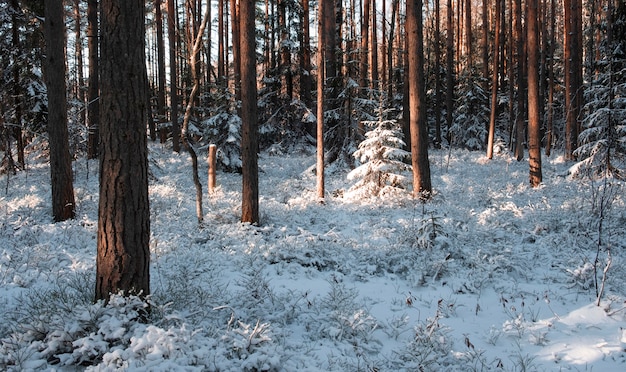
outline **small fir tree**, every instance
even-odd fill
[[[411,154],[401,148],[405,146],[405,142],[401,139],[403,135],[400,127],[396,120],[387,120],[380,115],[378,121],[372,121],[364,122],[366,128],[372,128],[365,135],[366,139],[360,143],[358,149],[352,155],[362,164],[348,174],[348,180],[358,180],[349,191],[364,196],[381,196],[395,190],[405,188],[406,177],[400,173],[411,170],[411,166],[403,162],[410,158]]]

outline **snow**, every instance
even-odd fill
[[[528,187],[528,163],[512,161],[505,152],[488,161],[482,153],[457,150],[430,152],[432,178],[435,191],[428,204],[411,199],[408,191],[383,198],[362,198],[346,192],[352,185],[347,179],[348,169],[333,168],[327,175],[327,196],[322,204],[315,196],[314,154],[260,155],[260,226],[239,223],[241,175],[218,172],[216,192],[205,198],[205,226],[197,226],[189,158],[151,143],[151,320],[141,324],[144,305],[136,298],[114,297],[108,306],[92,303],[95,268],[98,187],[97,162],[80,159],[74,163],[77,219],[54,224],[51,217],[49,171],[42,158],[31,155],[29,169],[0,182],[0,370],[180,370],[367,371],[570,370],[620,371],[626,369],[626,277],[623,271],[626,225],[623,184],[603,219],[602,250],[598,251],[598,218],[592,215],[592,203],[598,196],[594,184],[565,177],[571,164],[559,157],[543,159],[544,184],[535,190]],[[596,306],[594,263],[598,254],[598,281],[607,262],[606,247],[610,247],[612,260],[600,306]]]

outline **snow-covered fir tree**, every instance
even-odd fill
[[[401,128],[396,120],[386,120],[381,114],[377,121],[364,122],[366,128],[372,128],[365,135],[365,140],[359,144],[359,148],[352,154],[360,165],[348,174],[348,180],[358,180],[348,192],[364,196],[380,196],[395,190],[405,188],[406,177],[400,173],[411,170],[411,166],[402,161],[410,157],[410,153],[401,148],[406,145],[402,139]]]

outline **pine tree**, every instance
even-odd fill
[[[360,143],[358,149],[352,155],[362,164],[348,174],[348,179],[352,180],[359,179],[349,192],[357,193],[361,196],[381,196],[398,188],[405,189],[406,177],[400,174],[405,171],[410,171],[411,167],[404,162],[410,158],[411,154],[402,149],[405,145],[401,128],[397,121],[383,119],[383,115],[379,115],[379,120],[364,122],[366,128],[372,128],[365,135],[366,139]]]

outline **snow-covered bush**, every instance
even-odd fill
[[[216,144],[218,149],[217,154],[218,167],[226,171],[233,172],[240,172],[242,167],[241,158],[241,119],[239,116],[225,112],[221,112],[201,122],[204,129],[204,135],[205,139],[212,143]]]
[[[359,144],[359,149],[352,155],[362,164],[348,174],[348,180],[358,180],[349,191],[362,196],[380,196],[398,189],[404,189],[407,178],[400,173],[410,170],[410,166],[402,161],[410,157],[410,153],[402,149],[405,144],[401,138],[402,134],[399,125],[396,120],[386,120],[381,118],[375,122],[366,122],[365,125],[373,128],[364,134],[366,139]]]

